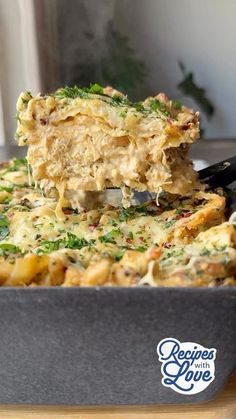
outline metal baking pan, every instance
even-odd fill
[[[236,288],[202,288],[198,289],[160,288],[60,288],[24,288],[0,289],[0,311],[1,315],[0,330],[0,404],[44,404],[96,405],[178,403],[197,403],[214,398],[224,387],[236,364]],[[196,394],[181,394],[162,384],[161,364],[157,354],[157,345],[165,338],[174,338],[181,342],[191,342],[199,344],[204,348],[216,348],[215,371],[215,378],[206,389]]]
[[[146,287],[132,288],[62,288],[58,287],[40,288],[2,288],[0,290],[0,404],[25,404],[115,405],[120,404],[196,403],[206,401],[215,397],[224,387],[229,377],[236,367],[236,288],[151,288]],[[230,206],[234,204],[234,194],[231,189]]]

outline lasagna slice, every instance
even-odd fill
[[[28,92],[21,94],[17,102],[18,126],[16,135],[19,145],[28,145],[28,162],[32,168],[34,180],[39,182],[45,191],[58,190],[62,203],[65,195],[74,199],[78,191],[99,191],[112,187],[122,188],[123,196],[123,206],[129,206],[128,199],[132,190],[153,192],[158,194],[163,190],[174,194],[189,195],[197,185],[197,176],[188,157],[189,146],[199,137],[199,115],[176,101],[169,100],[163,93],[140,102],[133,103],[121,93],[111,88],[103,88],[96,84],[89,88],[67,87],[60,89],[53,94],[44,96],[38,95],[34,97]]]

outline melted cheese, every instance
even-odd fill
[[[0,186],[3,190],[0,206],[0,284],[5,285],[62,285],[66,286],[117,285],[129,286],[144,285],[157,286],[184,285],[191,286],[214,285],[217,278],[228,285],[233,284],[231,277],[236,273],[235,232],[233,225],[224,222],[225,199],[217,194],[201,192],[197,192],[190,198],[175,198],[170,195],[160,197],[158,206],[152,201],[127,209],[106,205],[101,202],[96,208],[78,213],[68,206],[68,200],[62,203],[62,217],[58,216],[57,210],[58,202],[57,196],[45,197],[40,188],[24,184],[27,178],[27,167],[23,165],[16,170],[12,170],[13,166],[11,162],[0,171]],[[20,185],[14,182],[22,176]]]

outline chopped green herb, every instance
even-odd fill
[[[49,253],[61,249],[59,248],[63,248],[63,246],[61,246],[63,242],[63,240],[59,239],[60,240],[52,241],[42,241],[40,245],[42,247],[39,249],[37,249],[37,253]]]
[[[12,160],[12,164],[7,168],[7,171],[16,171],[22,169],[22,166],[27,166],[27,159],[25,158],[15,158]]]
[[[121,222],[126,221],[132,217],[133,215],[133,214],[132,210],[126,209],[122,209],[122,210],[119,215],[119,219]]]
[[[58,90],[52,95],[61,99],[65,98],[69,98],[74,99],[78,97],[82,98],[89,97],[87,91],[84,89],[80,88],[80,87],[75,85],[74,87],[65,86],[65,87]]]
[[[143,106],[142,102],[136,102],[131,105],[138,111],[144,113],[142,112],[147,112],[148,110]]]
[[[74,99],[78,97],[83,98],[89,98],[89,94],[97,94],[106,96],[103,92],[103,87],[97,83],[93,84],[91,84],[90,87],[81,87],[77,85],[73,86],[65,86],[65,87],[58,90],[52,95],[59,98],[70,98]]]
[[[172,105],[176,110],[180,110],[182,107],[183,106],[180,100],[172,100]]]
[[[2,202],[2,204],[8,205],[12,200],[12,198],[10,197],[6,197]]]
[[[140,246],[134,249],[134,250],[144,253],[147,249],[149,247],[144,246]]]
[[[111,219],[110,221],[109,219],[109,224],[111,224],[113,226],[117,226],[118,224],[116,220],[115,219]]]
[[[165,228],[169,228],[173,226],[175,224],[176,220],[169,220],[171,221],[167,221],[165,224]]]
[[[178,259],[179,263],[180,261],[181,263],[184,252],[184,249],[182,248],[177,248],[169,250],[168,250],[162,254],[164,255],[161,257],[160,264],[161,267],[165,267],[169,265],[172,262],[168,259],[170,259],[173,257],[176,259],[174,260]]]
[[[5,191],[9,193],[13,192],[13,186],[4,186],[0,185],[0,191]]]
[[[122,109],[119,111],[119,115],[123,118],[125,118],[127,114],[127,109]]]
[[[131,106],[132,104],[127,98],[120,95],[115,95],[111,97],[111,103],[114,105],[120,105],[127,106]]]
[[[186,210],[180,209],[176,209],[175,214],[179,215],[183,214]]]
[[[125,108],[120,110],[120,116],[125,117],[127,112],[127,107],[133,108],[137,111],[141,113],[148,113],[159,110],[166,116],[169,116],[170,114],[165,105],[161,102],[156,99],[152,100],[149,108],[144,107],[143,103],[139,101],[135,102],[130,101],[127,97],[117,94],[110,96],[104,93],[103,87],[96,83],[91,85],[88,87],[81,87],[76,85],[72,87],[73,86],[66,86],[56,91],[52,96],[63,99],[64,98],[69,98],[74,99],[78,97],[83,98],[90,98],[90,94],[98,94],[102,96],[107,98],[112,106],[119,106]]]
[[[226,250],[227,246],[228,245],[221,245],[223,246],[218,246],[217,249],[218,251],[222,251]]]
[[[65,242],[65,248],[76,249],[80,249],[87,246],[92,245],[95,241],[96,240],[92,240],[88,241],[83,238],[80,238],[75,235],[71,233],[67,233],[67,239]]]
[[[120,261],[122,258],[126,250],[126,248],[121,248],[114,254],[113,255],[113,256],[116,261]]]
[[[200,255],[201,256],[209,256],[211,254],[210,250],[205,247],[201,250]]]
[[[87,246],[90,246],[95,243],[95,240],[90,240],[88,241],[83,238],[80,238],[75,235],[71,233],[67,233],[67,237],[62,239],[60,239],[53,241],[42,241],[39,249],[37,249],[37,253],[50,253],[50,252],[65,248],[74,249],[80,249]]]
[[[98,238],[101,243],[109,243],[116,244],[115,238],[121,234],[121,233],[120,229],[114,229],[109,232],[102,236],[101,236]]]
[[[89,91],[89,93],[98,94],[103,94],[103,87],[97,83],[93,84],[90,84]]]
[[[130,231],[128,233],[128,238],[133,239],[134,238],[133,233],[134,232]]]
[[[6,216],[2,214],[0,214],[0,240],[2,240],[6,237],[8,236],[9,232],[9,222]]]
[[[31,92],[28,91],[24,93],[24,97],[21,97],[21,100],[23,104],[28,104],[29,101],[32,97]]]
[[[165,116],[170,116],[170,113],[167,109],[164,103],[160,102],[158,99],[154,99],[150,101],[150,109],[155,112],[158,111],[162,112]]]
[[[12,254],[21,253],[21,249],[18,247],[14,245],[6,243],[2,243],[4,244],[0,244],[0,255],[5,255]]]
[[[21,122],[20,116],[19,115],[19,111],[17,111],[15,117],[17,121]]]
[[[137,231],[137,232],[135,233],[139,235],[144,233],[145,231],[145,229],[141,229]]]

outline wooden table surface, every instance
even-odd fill
[[[133,407],[72,407],[52,406],[48,407],[22,406],[0,406],[0,419],[10,418],[19,419],[28,419],[33,418],[48,419],[50,418],[85,419],[162,419],[236,419],[236,372],[231,378],[225,390],[214,400],[204,404],[188,405],[176,405],[168,406],[164,405]]]

